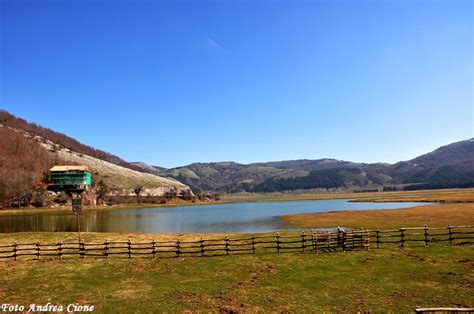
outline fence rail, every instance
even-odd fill
[[[167,258],[185,256],[207,256],[245,254],[294,252],[305,253],[321,253],[338,251],[367,250],[372,246],[379,248],[383,246],[394,245],[404,248],[409,243],[428,247],[430,243],[445,242],[452,244],[463,242],[471,242],[474,237],[474,226],[449,226],[445,228],[430,228],[426,226],[417,228],[401,228],[397,230],[358,230],[346,231],[338,228],[337,232],[317,232],[303,233],[296,235],[280,235],[279,233],[270,235],[255,235],[237,238],[203,239],[195,241],[183,241],[177,240],[140,242],[124,241],[107,241],[98,243],[72,242],[42,243],[38,242],[22,243],[0,244],[0,260],[6,260],[52,258],[84,258],[88,257],[103,258],[109,258],[116,257],[129,258],[141,256],[149,256],[155,258]]]
[[[469,225],[465,226],[449,226],[445,228],[430,228],[426,225],[423,227],[409,227],[411,228],[401,227],[400,229],[390,230],[381,230],[377,228],[376,230],[368,230],[370,238],[369,242],[377,248],[388,245],[396,245],[400,247],[404,247],[408,245],[415,245],[428,247],[431,243],[444,242],[448,242],[451,244],[462,242],[471,242],[474,238],[474,226]]]
[[[0,260],[33,258],[38,259],[45,258],[94,257],[109,258],[114,257],[131,258],[135,256],[150,256],[154,258],[165,258],[185,256],[207,256],[264,253],[277,253],[288,252],[313,253],[338,251],[369,250],[369,233],[365,231],[346,232],[341,229],[336,232],[319,232],[303,233],[296,235],[280,235],[279,233],[271,235],[254,235],[246,237],[234,238],[225,237],[218,239],[202,239],[195,241],[154,241],[143,242],[121,241],[107,241],[99,243],[73,242],[41,243],[19,243],[15,242],[7,245],[0,245]]]

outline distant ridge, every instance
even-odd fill
[[[176,179],[192,187],[194,191],[208,191],[229,193],[236,192],[267,192],[321,190],[361,191],[368,190],[391,190],[429,188],[467,187],[474,186],[474,138],[440,147],[434,151],[420,156],[408,161],[404,161],[393,164],[381,163],[367,164],[327,158],[315,160],[308,159],[241,164],[232,162],[195,163],[185,166],[168,169],[153,166],[143,163],[134,163],[134,166],[141,167],[143,171],[165,175]]]

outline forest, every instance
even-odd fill
[[[0,207],[21,207],[31,203],[36,204],[41,203],[45,190],[40,184],[45,174],[52,165],[58,161],[52,160],[46,149],[36,142],[10,129],[0,126]]]

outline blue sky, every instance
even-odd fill
[[[190,163],[231,160],[244,163],[292,159],[314,159],[326,157],[365,162],[392,162],[409,159],[448,143],[473,137],[473,5],[471,1],[448,0],[314,1],[77,1],[43,1],[1,0],[1,64],[0,107],[28,120],[67,134],[87,144],[116,154],[130,161],[144,161],[158,166],[172,167]]]

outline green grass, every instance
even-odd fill
[[[428,307],[474,306],[472,287],[474,283],[474,245],[448,245],[434,244],[428,248],[383,249],[360,252],[313,254],[308,253],[266,254],[214,257],[158,259],[141,258],[108,260],[100,259],[84,259],[25,261],[0,261],[1,282],[0,295],[3,303],[19,303],[23,304],[51,302],[57,304],[81,303],[95,305],[97,312],[180,312],[188,310],[195,311],[291,311],[296,312],[327,311],[384,311],[404,312],[411,311],[417,306]]]

